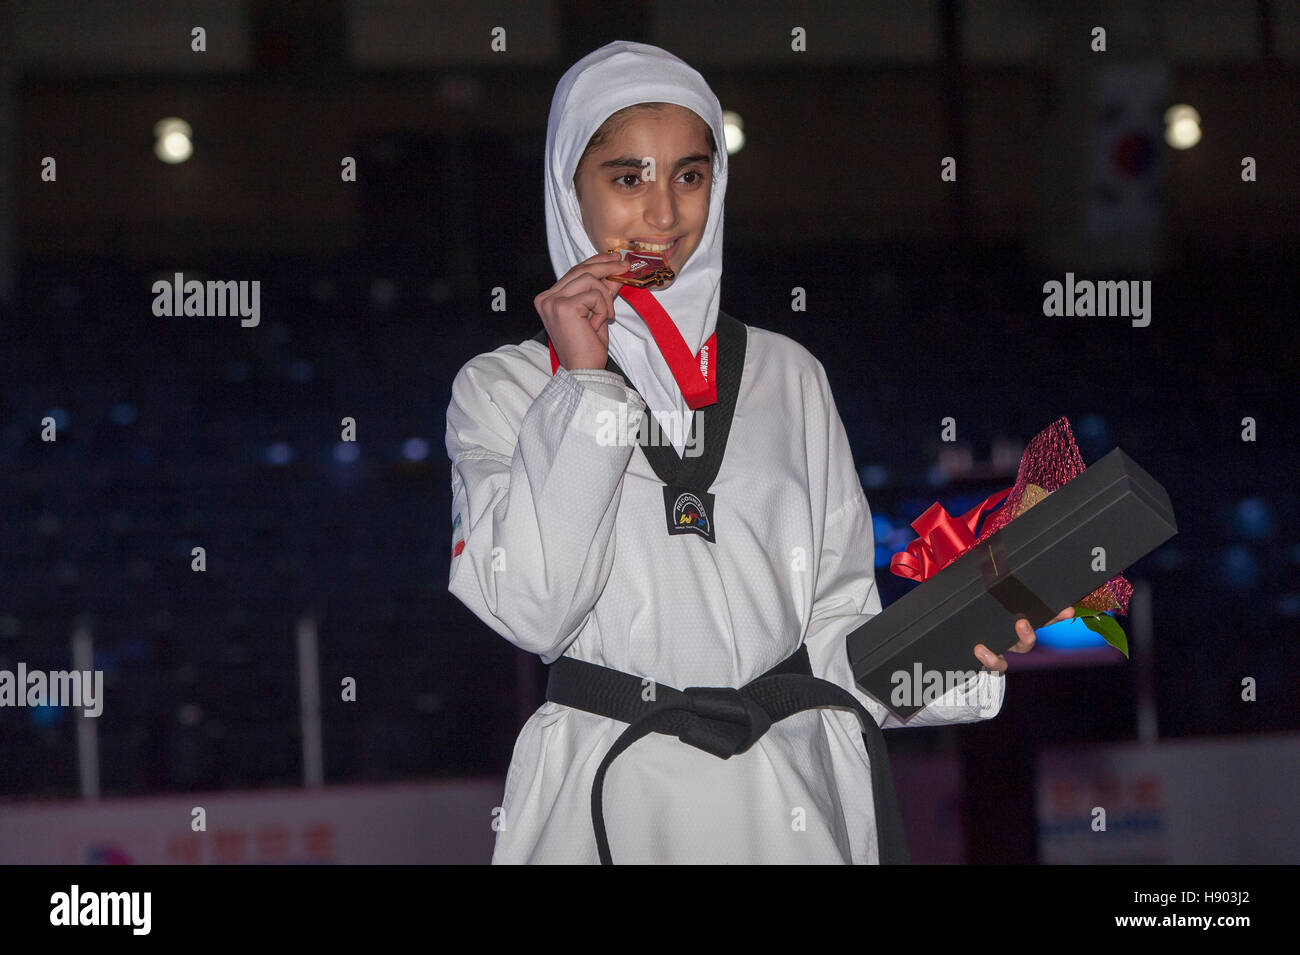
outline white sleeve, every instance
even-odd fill
[[[613,530],[626,468],[635,447],[635,431],[646,406],[616,372],[558,369],[530,404],[496,352],[470,361],[455,377],[447,419],[447,449],[451,462],[453,534],[449,590],[495,631],[520,648],[539,654],[547,664],[558,658],[575,637],[609,578],[614,556]],[[625,422],[624,440],[607,440]]]
[[[1005,676],[984,669],[972,651],[970,668],[979,675],[955,687],[917,712],[905,724],[858,687],[851,672],[846,646],[846,636],[882,610],[874,569],[874,531],[870,510],[855,470],[845,428],[827,388],[829,434],[828,499],[841,501],[826,517],[814,591],[814,601],[806,638],[814,675],[849,689],[884,728],[927,726],[976,721],[998,715],[1005,693]],[[845,496],[829,497],[836,492]]]

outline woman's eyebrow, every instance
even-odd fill
[[[625,156],[605,161],[600,164],[600,168],[631,168],[639,170],[645,165],[643,159],[631,156]],[[705,153],[688,155],[678,159],[674,165],[674,170],[698,162],[710,163],[711,159],[710,155]]]

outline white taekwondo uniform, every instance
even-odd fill
[[[567,655],[674,687],[741,687],[806,645],[814,675],[849,690],[883,727],[904,725],[855,687],[843,638],[882,609],[875,578],[872,519],[822,364],[804,348],[784,335],[748,325],[736,407],[713,491],[715,540],[666,532],[664,485],[635,441],[600,441],[603,426],[623,415],[632,429],[647,410],[680,410],[681,394],[642,319],[619,297],[609,350],[634,386],[612,370],[552,370],[548,346],[537,339],[506,345],[467,361],[454,380],[445,441],[452,464],[453,553],[448,588],[496,633],[549,663]],[[823,708],[801,712],[775,723],[748,749],[725,760],[658,731],[638,740],[607,770],[603,814],[614,859],[624,863],[876,863],[879,856],[869,761],[859,720],[852,710]],[[593,775],[625,723],[548,701],[525,724],[516,742],[506,781],[493,863],[597,863],[591,804]],[[548,130],[547,215],[549,244],[557,277],[596,251],[582,228],[570,181],[583,145],[608,114],[634,102],[673,101],[699,112],[724,143],[720,106],[697,73],[659,48],[619,41],[575,63],[558,87]],[[694,354],[717,327],[725,153],[719,150],[706,237],[669,288],[658,294]],[[985,719],[1000,710],[1005,677],[984,671],[919,712],[907,726]],[[730,357],[719,345],[718,375]]]

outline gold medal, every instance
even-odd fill
[[[626,249],[609,249],[608,252],[617,252],[629,267],[623,272],[608,277],[612,280],[637,287],[659,286],[675,278],[675,273],[662,254]]]

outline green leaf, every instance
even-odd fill
[[[1111,616],[1105,613],[1101,613],[1089,617],[1083,621],[1085,626],[1102,636],[1108,644],[1117,648],[1128,658],[1129,656],[1126,635],[1119,623]]]
[[[1075,612],[1075,617],[1080,618],[1094,616],[1104,613],[1106,611],[1090,609],[1080,604],[1076,604],[1073,608]]]

